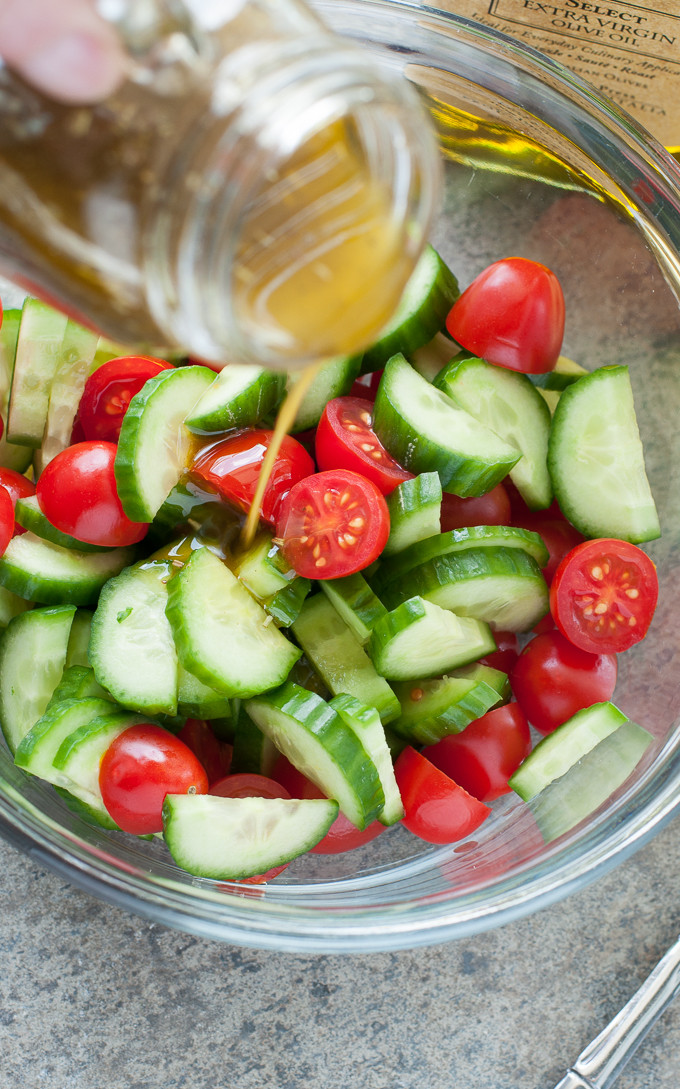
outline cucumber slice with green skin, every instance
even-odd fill
[[[317,373],[312,384],[308,389],[299,407],[290,431],[294,433],[307,430],[317,425],[328,402],[334,398],[348,394],[361,369],[362,355],[356,355],[332,360],[322,366]],[[287,389],[289,392],[300,379],[302,372],[288,374]]]
[[[68,320],[65,316],[38,300],[29,298],[24,303],[18,337],[9,402],[6,429],[8,441],[33,447],[39,447],[43,438],[47,418],[51,386],[59,361],[61,347]]]
[[[163,804],[164,839],[177,865],[192,875],[222,881],[242,879],[264,873],[273,868],[290,862],[316,845],[324,836],[337,816],[338,807],[335,802],[322,799],[225,798],[208,795],[177,795],[167,794]]]
[[[473,619],[457,616],[452,612],[419,597],[411,597],[377,622],[373,629],[368,645],[368,652],[380,674],[389,680],[398,681],[437,676],[474,661],[495,649],[496,644],[487,625]]]
[[[322,698],[289,682],[279,688],[247,702],[246,711],[256,724],[299,771],[316,784],[325,796],[335,800],[346,817],[359,829],[363,829],[383,811],[385,798],[376,766],[355,733]]]
[[[66,661],[66,668],[77,665],[90,667],[88,652],[93,612],[87,609],[77,609],[73,621],[69,638]]]
[[[98,681],[122,706],[154,715],[162,713],[175,716],[177,710],[178,678],[178,661],[172,631],[165,612],[168,594],[166,585],[172,569],[170,563],[149,561],[128,568],[107,583],[102,592],[93,617],[89,649],[89,658]]]
[[[10,621],[14,617],[32,608],[32,603],[4,588],[0,586],[0,629],[6,628]]]
[[[209,687],[178,663],[178,699],[177,710],[179,715],[193,718],[206,719],[221,718],[229,716],[231,711],[229,698]]]
[[[87,804],[64,788],[55,785],[54,789],[70,811],[86,823],[113,831],[120,831],[119,827],[109,814]]]
[[[103,802],[99,785],[99,773],[102,758],[113,741],[128,728],[148,721],[144,716],[114,709],[109,704],[109,709],[79,726],[63,739],[52,761],[55,772],[61,776],[60,783],[105,820],[109,815]]]
[[[461,616],[472,617],[490,624],[492,628],[505,631],[528,631],[547,613],[549,606],[548,590],[544,577],[534,560],[520,548],[489,547],[484,549],[470,549],[435,558],[413,569],[409,575],[407,589],[393,581],[384,590],[383,597],[388,606],[394,608],[409,596],[419,596]]]
[[[11,754],[15,753],[22,739],[44,712],[61,678],[65,665],[69,635],[76,607],[68,605],[34,609],[16,616],[9,623],[0,640],[0,725]]]
[[[291,627],[308,660],[333,695],[346,693],[377,709],[383,723],[389,722],[400,714],[398,701],[387,681],[379,675],[370,658],[353,633],[324,594],[317,594],[305,601],[299,617]]]
[[[497,691],[499,698],[499,703],[506,703],[511,699],[512,693],[508,675],[504,672],[479,662],[459,668],[455,672],[455,676],[459,678],[472,678],[478,682],[484,682]]]
[[[22,739],[15,753],[15,764],[31,774],[54,784],[70,790],[70,782],[54,765],[54,759],[63,741],[79,727],[102,715],[111,715],[112,705],[110,701],[92,697],[65,700],[48,708]]]
[[[510,470],[510,477],[528,506],[533,509],[543,509],[549,506],[552,499],[552,485],[547,466],[547,455],[551,418],[549,408],[527,375],[474,358],[454,360],[443,369],[434,384],[480,422],[521,453],[521,458]]]
[[[486,493],[503,479],[520,458],[520,451],[508,444],[418,374],[407,362],[403,355],[396,355],[389,360],[379,386],[374,408],[374,430],[389,453],[405,468],[415,474],[437,471],[443,488],[462,496],[477,496]]]
[[[302,652],[285,637],[228,567],[209,548],[200,548],[192,553],[186,564],[177,572],[168,585],[169,593],[166,613],[172,628],[180,660],[187,669],[210,687],[229,696],[250,697],[281,684]]]
[[[385,798],[384,806],[378,817],[379,821],[388,826],[400,821],[404,815],[404,808],[394,772],[392,756],[385,737],[385,731],[375,708],[369,707],[349,695],[341,694],[330,700],[329,705],[356,735],[376,767]]]
[[[442,369],[454,358],[459,357],[464,350],[449,338],[444,332],[436,334],[431,341],[415,351],[408,353],[409,362],[428,382],[432,383]]]
[[[185,419],[185,425],[198,434],[209,434],[254,425],[275,409],[283,398],[286,378],[283,373],[266,370],[258,365],[226,364],[202,394]]]
[[[286,564],[280,562],[280,549],[272,543],[272,535],[265,533],[258,536],[250,547],[238,559],[234,567],[234,572],[240,580],[257,599],[262,602],[287,586],[296,577],[296,572]]]
[[[17,498],[15,516],[18,524],[38,537],[64,548],[78,551],[82,553],[93,552],[111,552],[110,547],[94,545],[86,542],[82,542],[71,536],[57,529],[47,518],[41,510],[36,495]]]
[[[273,741],[265,734],[261,730],[249,716],[244,707],[241,706],[234,731],[231,773],[241,773],[258,774],[271,778],[280,753]]]
[[[362,367],[363,373],[382,369],[387,361],[398,352],[408,355],[429,342],[443,327],[449,311],[459,295],[459,287],[455,276],[432,246],[427,245],[407,285],[397,309],[383,331],[379,340],[365,352]]]
[[[488,683],[483,672],[484,667],[474,667],[467,672],[462,671],[441,678],[396,684],[395,689],[403,709],[400,718],[390,724],[390,729],[408,743],[426,745],[435,743],[448,735],[461,732],[472,722],[504,701],[497,688]]]
[[[547,787],[553,781],[564,775],[601,741],[628,720],[626,715],[610,702],[601,702],[581,710],[563,723],[552,733],[542,739],[525,759],[509,780],[509,785],[524,801],[528,801]]]
[[[401,552],[411,545],[422,540],[439,534],[442,497],[442,489],[438,474],[433,472],[421,474],[398,485],[386,498],[390,519],[390,531],[388,540],[383,551],[385,557]]]
[[[56,368],[51,385],[45,429],[40,450],[40,460],[42,469],[60,452],[68,447],[80,401],[99,341],[99,335],[69,319],[67,323],[60,349]]]
[[[4,422],[7,418],[7,412],[21,318],[21,310],[17,309],[4,310],[0,331],[0,415]],[[25,472],[31,462],[32,453],[31,448],[8,442],[4,430],[0,440],[0,466],[12,469],[21,473]]]
[[[553,782],[528,803],[545,842],[550,843],[589,816],[627,780],[653,740],[652,736],[636,723],[627,720],[601,741],[564,775]]]
[[[110,699],[114,703],[113,698],[98,683],[91,667],[78,665],[70,666],[66,665],[62,677],[54,691],[48,705],[48,709],[68,699],[83,699],[89,697],[96,697],[102,699]]]
[[[133,548],[117,548],[98,553],[88,553],[65,548],[42,539],[29,532],[13,537],[0,561],[0,584],[28,600],[48,604],[72,604],[84,606],[94,603],[105,583],[130,563],[134,555]]]
[[[367,645],[376,622],[387,615],[387,610],[368,584],[361,573],[358,572],[352,575],[333,580],[322,580],[318,585],[362,646]]]
[[[308,579],[298,576],[288,584],[271,597],[265,600],[263,604],[267,614],[273,617],[280,626],[290,627],[298,617],[305,601],[311,590],[311,583]]]
[[[378,591],[396,581],[402,581],[412,570],[434,559],[470,549],[503,547],[521,549],[534,559],[541,569],[547,564],[549,557],[548,549],[538,533],[512,526],[475,526],[456,529],[432,536],[420,542],[416,542],[397,556],[383,561],[373,580],[373,585]]]
[[[114,467],[118,493],[125,513],[132,521],[151,522],[191,461],[196,440],[184,423],[188,405],[192,407],[214,380],[214,372],[203,366],[189,366],[161,372],[147,381],[143,387],[132,399],[123,419]]]
[[[657,538],[660,534],[659,519],[645,470],[643,450],[637,423],[628,369],[623,366],[606,366],[586,375],[563,391],[554,414],[548,454],[548,464],[560,509],[573,525],[587,537],[612,537],[639,543]]]
[[[584,375],[589,372],[584,367],[567,357],[560,356],[553,370],[542,374],[532,374],[528,376],[532,382],[537,388],[552,391],[560,392]]]

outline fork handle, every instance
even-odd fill
[[[555,1089],[609,1089],[652,1026],[680,990],[680,938],[667,951],[635,994],[599,1035],[586,1047],[568,1073]]]

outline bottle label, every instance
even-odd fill
[[[677,0],[656,0],[653,7],[646,4],[587,0],[481,0],[438,0],[439,7],[477,21],[525,42],[537,50],[558,60],[619,104],[668,147],[680,146],[680,6]]]

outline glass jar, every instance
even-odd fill
[[[115,340],[158,353],[178,350],[209,361],[246,361],[287,368],[361,349],[374,339],[394,309],[424,244],[439,181],[439,162],[431,126],[409,82],[365,52],[333,35],[300,0],[104,0],[99,9],[117,25],[130,54],[129,74],[119,90],[98,106],[69,106],[53,103],[6,68],[0,69],[0,267],[4,275]]]

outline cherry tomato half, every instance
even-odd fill
[[[246,430],[212,444],[201,451],[192,465],[192,475],[216,490],[227,501],[247,513],[254,497],[262,464],[273,435],[271,430]],[[274,525],[282,501],[297,482],[314,473],[314,462],[302,445],[290,436],[286,436],[277,455],[261,504],[260,518]]]
[[[536,635],[523,649],[510,676],[511,686],[518,703],[531,724],[544,735],[551,732],[578,711],[595,703],[609,700],[614,692],[617,675],[617,660],[614,654],[591,654],[575,646],[556,629]]]
[[[167,369],[173,369],[173,365],[161,359],[139,356],[126,356],[109,360],[91,374],[86,382],[79,406],[78,417],[85,439],[117,442],[125,413],[133,396],[139,392],[148,379]]]
[[[494,631],[493,636],[497,650],[480,658],[480,663],[490,666],[503,672],[509,674],[516,662],[519,655],[519,642],[516,632]]]
[[[435,844],[448,844],[464,838],[476,829],[490,813],[490,809],[432,764],[425,756],[409,746],[402,751],[395,763],[395,776],[400,790],[405,812],[402,822],[409,831],[427,842]]]
[[[166,794],[194,792],[204,794],[208,789],[208,780],[204,769],[196,757],[182,741],[157,725],[148,722],[127,728],[115,739],[104,754],[100,765],[99,784],[104,804],[111,817],[125,831],[139,835],[162,831],[162,805]]]
[[[14,506],[11,496],[5,487],[0,486],[0,555],[3,555],[14,533],[15,522],[14,513]]]
[[[205,720],[193,719],[187,719],[177,736],[192,751],[206,771],[208,781],[211,785],[229,775],[233,750],[232,746],[228,743],[218,739],[211,728]]]
[[[322,840],[310,849],[310,853],[321,854],[336,854],[355,849],[369,842],[385,831],[385,827],[377,819],[362,830],[357,829],[342,812],[337,817]],[[324,794],[282,755],[277,761],[274,771],[276,778],[283,783],[293,798],[324,798]]]
[[[385,496],[389,494],[400,484],[414,475],[402,468],[383,446],[373,430],[373,406],[370,401],[357,397],[344,396],[333,399],[326,406],[317,427],[315,452],[318,466],[320,470],[348,469],[359,473],[374,483]]]
[[[531,739],[529,726],[525,716],[517,703],[513,702],[492,710],[468,725],[461,733],[450,735],[425,749],[423,754],[438,768],[480,801],[488,802],[510,791],[508,780],[531,750]]]
[[[18,498],[24,498],[35,494],[36,489],[34,484],[21,474],[9,468],[4,467],[0,467],[0,485],[9,493],[14,509]],[[14,524],[14,535],[19,535],[26,531],[16,521]]]
[[[492,363],[528,373],[541,373],[552,370],[559,356],[564,335],[565,305],[561,286],[555,274],[542,264],[520,257],[510,257],[491,264],[474,280],[453,305],[446,322],[449,333],[463,347]]]
[[[281,539],[283,552],[287,560],[298,574],[313,579],[335,579],[354,573],[368,566],[381,554],[389,535],[389,513],[384,497],[375,484],[358,474],[347,470],[331,470],[310,476],[295,485],[282,504],[276,527],[277,537]]]
[[[550,591],[551,612],[560,631],[576,646],[592,653],[621,653],[645,637],[653,616],[658,598],[658,579],[655,566],[649,557],[634,544],[616,539],[594,539],[579,544],[564,556],[555,572]]]
[[[501,482],[483,496],[460,497],[447,492],[443,492],[440,519],[441,531],[446,532],[454,529],[482,525],[510,525],[510,503],[506,489]]]
[[[62,451],[45,467],[37,482],[36,493],[41,511],[56,528],[85,542],[108,547],[130,545],[143,539],[149,528],[148,524],[132,522],[124,513],[117,491],[114,469],[117,448],[115,444],[101,441],[89,441],[73,445]]]

